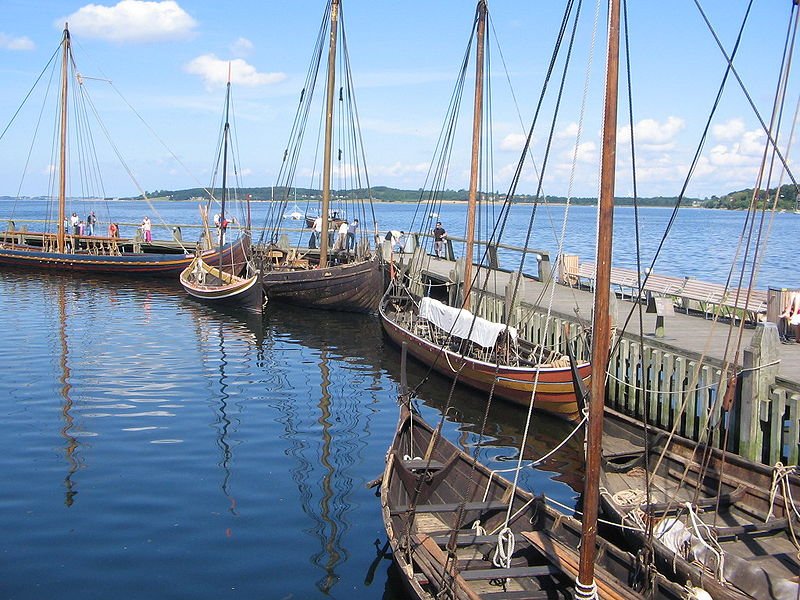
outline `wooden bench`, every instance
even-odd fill
[[[681,306],[688,313],[695,303],[706,318],[712,317],[716,314],[734,319],[739,318],[752,322],[757,322],[761,315],[765,314],[767,309],[767,293],[763,290],[751,290],[748,295],[748,289],[727,288],[723,285],[705,282],[689,278],[680,293]]]
[[[742,318],[749,322],[758,322],[767,311],[767,292],[763,290],[751,290],[749,296],[746,289],[725,288],[725,285],[702,281],[691,277],[677,277],[653,273],[641,275],[641,286],[638,274],[635,270],[618,267],[611,267],[611,285],[616,287],[621,297],[636,300],[645,301],[650,294],[671,298],[677,307],[685,310],[687,314],[693,309],[702,313],[708,319],[716,314],[730,318]],[[594,263],[585,262],[577,265],[571,264],[565,272],[565,278],[577,288],[594,289],[596,273]]]
[[[581,288],[588,287],[590,290],[594,288],[595,273],[594,264],[592,263],[581,263],[574,267],[570,266],[565,272],[565,277],[571,287]]]
[[[658,274],[651,272],[644,281],[644,290],[650,292],[664,296],[678,296],[683,290],[690,278],[686,277],[682,278]]]

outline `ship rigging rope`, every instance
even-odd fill
[[[592,583],[587,585],[582,583],[576,579],[575,584],[575,600],[597,600],[599,596],[596,582],[593,578]]]
[[[516,472],[524,468],[535,467],[542,464],[555,454],[583,427],[587,420],[587,416],[584,412],[584,416],[570,433],[550,451],[538,459],[529,462],[523,467],[519,460],[517,466],[506,469],[494,469],[490,471],[489,481],[484,496],[484,502],[488,496],[489,487],[493,478],[495,473],[499,473]]]
[[[717,567],[715,575],[718,580],[723,584],[726,582],[724,576],[724,565],[725,553],[713,535],[710,526],[702,521],[697,514],[695,507],[691,502],[686,502],[685,506],[687,510],[692,530],[701,543],[716,559],[716,563]]]
[[[656,261],[662,250],[666,238],[674,223],[677,213],[690,180],[698,163],[712,120],[720,101],[728,75],[733,69],[732,62],[740,43],[745,24],[752,2],[751,2],[748,8],[742,23],[737,40],[730,58],[726,55],[727,63],[726,71],[718,90],[716,99],[702,135],[693,161],[688,172],[679,196],[665,231],[653,257],[649,271],[645,277],[645,281],[641,284],[643,288],[650,271],[651,273]],[[693,372],[690,388],[695,388],[699,376],[701,367],[704,362],[710,340],[707,340],[706,347],[703,352],[701,358]],[[687,393],[680,405],[677,412],[678,416],[684,413],[691,395]],[[656,470],[663,459],[669,446],[669,441],[668,441],[657,461]],[[669,440],[674,436],[680,418],[676,418],[675,422],[669,436]],[[679,485],[682,486],[685,482],[688,470],[689,463],[688,461],[686,467],[680,481]],[[637,307],[633,307],[627,317],[625,324],[625,328],[630,321]],[[708,426],[700,433],[701,442],[710,432]],[[730,282],[733,266],[729,274],[727,288]],[[744,232],[739,241],[739,247],[741,248]],[[740,329],[739,343],[741,343],[742,330]],[[708,465],[705,463],[702,467],[704,472]],[[768,138],[772,140],[769,130],[767,132]],[[723,373],[727,373],[727,368],[723,368]],[[718,322],[715,315],[714,325]],[[742,271],[744,271],[745,265],[743,261]],[[617,342],[616,346],[621,342],[621,338]],[[638,263],[638,250],[637,252],[637,265]],[[722,401],[717,397],[717,402]],[[699,489],[694,492],[699,494]],[[762,173],[763,171],[763,162],[762,164]],[[754,197],[753,204],[755,200],[755,192]],[[737,248],[737,257],[739,252]],[[640,312],[642,307],[639,307]],[[700,10],[702,15],[702,8]]]
[[[726,71],[719,89],[716,100],[702,137],[694,162],[686,179],[680,196],[673,212],[673,216],[670,220],[667,231],[671,226],[691,175],[697,163],[699,154],[710,127],[711,120],[718,105],[723,91],[728,74],[733,70],[732,62],[739,45],[752,1],[751,1],[742,23],[736,43],[729,59],[726,53],[727,64]],[[691,396],[687,393],[680,406],[677,412],[677,416],[670,432],[669,437],[659,457],[654,471],[657,471],[667,452],[672,438],[675,434],[680,418],[686,408],[687,404]],[[786,62],[786,56],[790,53],[785,52],[784,57],[784,62],[781,67],[780,83],[776,92],[776,98],[775,107],[773,111],[773,117],[782,103],[777,100],[781,92],[785,95],[787,86],[782,83],[787,79],[790,64]],[[696,384],[700,369],[701,364],[704,362],[710,342],[710,337],[706,343],[706,347],[703,352],[696,368],[693,373],[692,384]],[[711,420],[700,433],[699,442],[703,442],[710,433]],[[795,3],[792,3],[792,8],[790,18],[790,23],[793,16],[795,20],[794,27],[796,31],[798,24],[798,18],[800,14],[796,13]],[[680,486],[684,483],[691,463],[693,462],[693,457],[692,460],[687,461],[682,478],[681,477]],[[772,140],[771,132],[767,130],[768,144],[777,152],[776,144]],[[751,202],[751,206],[748,212],[748,218],[756,203],[756,191],[754,188],[754,193]],[[747,226],[747,221],[743,228],[743,232],[739,242],[739,248],[737,248],[737,257],[742,243],[742,239]],[[662,248],[664,239],[663,238],[657,250],[651,268],[655,261]],[[793,39],[788,33],[785,45],[788,46],[793,43]],[[701,477],[697,480],[702,482],[702,477],[708,465],[703,463]],[[758,178],[760,183],[764,168],[764,161],[762,161],[761,169]],[[739,339],[739,346],[741,345],[742,333],[741,324]],[[725,439],[727,439],[729,429],[725,428]],[[742,268],[743,273],[746,266],[746,261],[743,261]],[[733,268],[732,266],[728,281],[729,282],[732,275]],[[693,451],[693,456],[697,452],[698,444]],[[722,402],[720,398],[717,398],[716,403]],[[716,316],[713,324],[717,322]],[[723,369],[723,374],[728,370]],[[700,489],[696,489],[697,495]],[[707,459],[710,460],[710,453]],[[738,345],[737,347],[737,357],[738,355]],[[752,235],[752,224],[751,231],[750,235]],[[673,503],[671,499],[670,506]],[[700,8],[701,13],[705,17]],[[719,478],[720,482],[723,478]]]
[[[570,513],[574,517],[580,519],[583,515],[582,511],[576,510],[574,506],[570,506],[555,500],[553,498],[547,497],[546,501]],[[638,529],[630,525],[623,525],[619,523],[600,518],[598,518],[596,522],[609,526],[618,528],[624,530],[629,530],[636,531],[640,533],[645,533],[643,529]],[[601,494],[604,490],[601,487]]]
[[[304,140],[311,137],[309,126],[316,122],[316,139],[311,142],[313,152],[309,150],[309,188],[322,190],[328,185],[332,187],[327,218],[338,212],[350,222],[359,218],[359,232],[363,237],[355,246],[356,257],[363,258],[363,253],[372,251],[372,235],[377,236],[377,224],[363,138],[361,130],[346,33],[344,11],[339,7],[335,64],[333,68],[339,76],[336,85],[333,114],[335,122],[331,131],[331,159],[329,181],[323,182],[324,169],[319,169],[322,162],[326,117],[327,86],[319,83],[326,80],[328,62],[323,60],[330,38],[331,7],[329,2],[322,19],[281,162],[273,190],[279,192],[267,209],[258,243],[279,244],[281,235],[287,231],[283,220],[294,188],[296,198],[298,170],[303,153]],[[305,241],[302,234],[295,237],[292,243],[298,252]],[[321,97],[322,103],[319,118],[315,120],[311,113]],[[305,203],[305,216],[310,217],[309,211],[313,198],[309,194]]]
[[[192,171],[182,162],[180,158],[167,144],[158,134],[155,130],[133,106],[129,102],[125,96],[116,87],[111,80],[104,80],[109,84],[112,89],[130,109],[142,123],[146,128],[165,149],[170,155],[186,172],[197,184],[200,189],[201,189],[212,198],[214,198],[213,192],[200,182]],[[143,197],[149,202],[142,191]]]
[[[516,174],[512,183],[512,186],[507,195],[504,204],[502,216],[496,223],[495,228],[495,233],[499,230],[501,235],[505,225],[508,215],[508,208],[510,205],[510,199],[514,196],[514,191],[518,182],[524,162],[525,156],[529,149],[535,125],[541,105],[547,86],[545,85],[543,89],[539,104],[537,107],[537,115],[527,137],[525,151],[518,165]],[[548,82],[552,72],[559,49],[569,22],[569,16],[572,12],[573,4],[571,1],[565,12],[561,29],[548,73],[547,78]],[[537,370],[533,391],[531,395],[531,402],[529,405],[529,413],[526,428],[526,434],[523,439],[527,439],[527,433],[531,420],[530,416],[532,411],[533,398],[539,378],[539,373]],[[494,387],[493,383],[486,409],[482,426],[481,432],[485,431],[485,427],[488,417],[488,411],[491,404],[491,399],[493,395]],[[463,79],[465,65],[462,69],[462,78],[460,78],[456,93],[453,98],[460,98],[460,94],[463,87]],[[535,207],[529,223],[526,241],[526,249],[530,238],[533,221],[535,217]],[[441,136],[445,139],[451,139],[454,120],[450,120],[451,127],[446,130]],[[578,21],[576,16],[573,28],[570,46],[570,55],[574,39]],[[512,298],[515,298],[519,290],[519,277],[515,283],[514,292]],[[559,105],[564,86],[564,78],[563,75],[559,93]],[[520,273],[522,270],[527,250],[524,250],[520,265]],[[449,153],[447,162],[442,158],[439,159],[440,164],[444,165],[449,164]],[[548,314],[550,313],[552,305],[553,293],[551,290],[550,308],[548,306]],[[506,522],[510,522],[510,515],[511,509],[509,508],[506,518]],[[514,490],[518,484],[518,470],[514,483]],[[551,127],[551,134],[549,139],[552,140],[554,124]],[[458,373],[457,372],[453,385],[458,381]],[[481,271],[477,271],[475,278],[476,281]],[[543,173],[540,177],[539,186],[541,190],[541,183]],[[448,363],[452,370],[452,365],[449,364],[449,357],[447,357]],[[486,251],[484,251],[484,261],[486,256]],[[566,65],[565,67],[564,75],[566,75]],[[553,124],[556,119],[554,115]],[[548,144],[548,153],[549,151],[549,142]],[[448,408],[450,401],[448,399]],[[443,173],[443,170],[438,171]],[[444,153],[440,156],[443,157]],[[481,294],[481,300],[483,295]]]
[[[0,141],[5,135],[15,121],[20,112],[43,77],[49,70],[50,76],[47,87],[49,91],[52,80],[54,68],[50,68],[59,52],[62,46],[60,42],[51,56],[7,124],[0,134]],[[24,181],[30,162],[36,134],[34,133],[26,158],[25,164],[12,208],[12,214],[16,213],[17,200],[19,200]],[[35,132],[38,132],[41,123],[44,106],[39,111]],[[45,92],[45,97],[47,96],[49,92]],[[50,177],[53,177],[52,170]],[[50,164],[55,164],[52,160]],[[48,189],[52,189],[49,185]]]
[[[693,393],[715,388],[719,387],[719,382],[712,382],[706,385],[693,387],[689,390],[678,390],[674,391],[662,390],[658,390],[645,386],[639,386],[626,380],[616,376],[610,372],[607,375],[608,379],[612,380],[628,388],[640,392],[649,393],[656,393],[661,396],[671,396],[669,395],[679,396],[686,393]],[[736,376],[749,372],[753,372],[779,365],[782,361],[779,359],[755,367],[741,368],[736,371]]]
[[[780,489],[784,505],[784,512],[787,518],[789,534],[796,549],[800,550],[800,545],[794,523],[796,519],[800,519],[800,513],[794,500],[791,489],[790,476],[798,469],[797,465],[784,466],[779,460],[773,468],[773,474],[770,495],[770,505],[769,512],[765,520],[767,523],[772,516],[777,495],[778,490]],[[797,556],[800,558],[800,551]]]
[[[196,177],[192,171],[187,167],[158,134],[155,130],[144,118],[141,114],[128,100],[114,84],[112,79],[106,76],[101,67],[96,67],[104,78],[81,77],[78,73],[78,77],[82,80],[91,79],[107,83],[123,102],[170,155],[186,172],[197,184],[199,188],[213,198],[213,195]],[[72,45],[76,45],[82,47],[78,41],[71,39]],[[139,188],[138,183],[134,180],[134,184]],[[72,61],[74,65],[74,57]],[[146,200],[150,201],[145,197]]]
[[[493,555],[492,562],[496,567],[506,569],[510,568],[512,557],[514,553],[515,543],[514,533],[510,528],[506,526],[498,533],[498,542]]]
[[[276,188],[285,185],[285,196],[278,203],[271,203],[265,218],[258,244],[265,243],[265,237],[269,230],[271,241],[277,242],[277,236],[280,225],[280,219],[287,203],[290,188],[294,182],[301,149],[310,110],[312,104],[324,48],[330,15],[330,3],[327,3],[321,22],[304,83],[298,100],[298,104],[290,130],[288,141],[283,153],[283,157],[276,181]]]
[[[166,223],[152,203],[125,160],[121,152],[112,139],[106,126],[88,94],[82,92],[84,97],[96,119],[108,142],[127,174],[142,196],[148,205],[161,222],[166,226]],[[181,239],[176,239],[178,243],[185,252],[188,252]],[[83,86],[80,87],[83,91]]]
[[[589,88],[588,84],[593,59],[600,12],[600,0],[596,0],[594,21],[587,65],[578,131],[574,151],[567,206],[565,210],[558,247],[561,256],[566,235],[566,225],[575,171],[577,167],[577,158]],[[515,492],[518,486],[524,448],[527,441],[532,423],[534,400],[541,370],[537,370],[532,390],[523,434],[521,442],[517,467],[511,487]],[[582,1],[578,2],[573,25],[559,91],[557,107],[560,105],[577,29]],[[552,70],[559,47],[568,22],[568,18],[572,7],[569,2],[562,23],[561,33],[549,68]],[[546,337],[554,300],[555,289],[551,277],[550,292],[547,308],[544,338]],[[512,197],[518,183],[525,157],[523,152],[508,194],[507,201]],[[548,150],[543,159],[537,192],[537,199],[541,192],[550,144],[548,140]],[[531,237],[536,210],[535,205],[529,223],[524,246],[527,249]],[[525,258],[525,251],[523,251],[512,300],[516,298]],[[526,152],[530,145],[536,121],[535,117],[526,141]],[[585,414],[580,423],[566,439],[570,439],[589,417]],[[550,140],[552,140],[558,110],[556,109],[551,126]],[[511,505],[506,511],[506,525],[511,521]],[[534,362],[541,362],[545,348],[541,348],[539,360]],[[501,234],[505,227],[506,219],[502,219]],[[544,95],[545,87],[540,98],[540,107]]]

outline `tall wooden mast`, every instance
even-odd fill
[[[340,0],[331,0],[331,16],[327,87],[323,177],[322,204],[321,210],[322,228],[320,243],[320,259],[319,266],[323,268],[327,267],[329,238],[328,232],[331,185],[331,166],[334,100],[335,92],[335,75],[337,32]]]
[[[220,262],[219,267],[222,268],[221,260],[221,253],[224,242],[226,216],[225,214],[227,190],[227,160],[229,127],[229,111],[231,87],[231,68],[229,63],[227,87],[226,93],[225,120],[223,132],[223,161],[222,184],[221,211],[220,217],[218,245],[220,252]]]
[[[487,8],[485,0],[479,0],[477,8],[477,36],[475,86],[472,139],[472,149],[467,218],[465,254],[463,307],[469,310],[472,279],[472,263],[473,259],[479,171],[479,162],[483,113],[483,88],[485,31]]]
[[[603,425],[606,374],[609,357],[610,333],[609,301],[612,243],[616,153],[617,99],[619,68],[619,43],[620,11],[619,0],[609,0],[607,64],[599,209],[599,226],[596,263],[597,267],[593,321],[591,362],[593,374],[592,378],[586,454],[586,469],[583,499],[582,537],[578,578],[579,584],[584,590],[593,584],[599,498],[599,479]]]
[[[56,240],[58,253],[63,253],[65,249],[65,234],[66,202],[66,163],[67,141],[67,104],[68,82],[68,62],[70,51],[70,36],[67,23],[65,25],[62,43],[62,64],[60,132],[59,175],[59,189],[58,204],[59,214],[57,226],[57,235]]]

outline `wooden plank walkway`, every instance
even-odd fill
[[[732,349],[738,337],[738,326],[731,332],[730,321],[719,321],[677,311],[668,315],[666,319],[664,337],[655,337],[655,314],[644,312],[646,307],[626,299],[616,300],[617,313],[616,322],[619,331],[626,330],[625,335],[632,338],[638,338],[638,306],[642,307],[643,331],[648,344],[666,351],[697,358],[703,355],[718,362],[723,360],[730,333]],[[593,296],[592,292],[555,283],[545,284],[526,276],[522,298],[522,302],[535,306],[545,312],[550,305],[552,313],[565,319],[591,321]],[[800,389],[800,344],[779,344],[780,363],[777,377],[792,387]],[[446,282],[457,265],[454,261],[425,257],[423,261],[423,274],[437,281]],[[500,271],[491,271],[487,279],[485,269],[479,273],[481,283],[486,279],[488,291],[502,297],[511,274]],[[742,331],[742,349],[749,345],[755,330],[751,325]],[[408,263],[412,255],[395,255],[395,259]],[[635,312],[626,328],[625,323],[631,310]],[[729,351],[729,357],[733,358],[733,352]]]

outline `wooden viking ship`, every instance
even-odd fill
[[[474,278],[472,261],[476,226],[476,209],[478,200],[479,162],[483,116],[484,42],[486,27],[486,5],[481,1],[476,12],[474,31],[476,39],[476,63],[471,170],[464,256],[463,292],[460,304],[451,306],[434,299],[420,296],[412,292],[405,275],[398,272],[381,300],[379,312],[383,328],[390,340],[397,344],[407,343],[411,355],[446,376],[502,399],[527,406],[532,402],[535,408],[569,420],[577,420],[581,411],[572,384],[572,373],[568,357],[555,349],[548,349],[520,338],[515,327],[506,322],[493,322],[470,311],[470,305],[479,303],[484,292],[480,285],[481,273],[488,270],[478,269]],[[589,381],[592,369],[589,362],[581,361],[577,369],[584,380]]]
[[[61,273],[68,272],[138,276],[144,275],[168,277],[175,277],[193,261],[194,253],[178,240],[170,242],[148,241],[137,239],[72,234],[67,232],[66,219],[67,190],[68,154],[78,157],[92,156],[93,152],[77,150],[69,153],[67,148],[69,107],[67,99],[71,96],[81,100],[88,91],[81,85],[81,94],[70,94],[70,84],[74,81],[81,81],[72,52],[70,30],[65,26],[61,42],[61,71],[58,104],[59,115],[56,147],[58,180],[57,200],[58,214],[53,220],[54,231],[29,232],[8,230],[0,235],[0,266],[21,269],[35,269]],[[208,265],[225,269],[225,265],[244,265],[245,252],[243,239],[201,252],[201,256]],[[74,172],[93,172],[97,165],[75,168]],[[86,135],[75,136],[79,143]]]
[[[245,198],[246,210],[246,225],[241,234],[242,242],[246,257],[244,268],[244,275],[240,276],[243,266],[230,264],[227,270],[220,265],[214,266],[205,261],[202,254],[198,253],[190,265],[181,272],[180,279],[181,284],[190,296],[211,305],[229,308],[241,308],[252,312],[261,313],[263,304],[263,290],[260,284],[260,273],[254,266],[251,259],[249,199]],[[229,69],[225,109],[225,121],[222,133],[222,184],[219,220],[217,233],[218,249],[223,247],[228,222],[226,208],[228,192],[227,183],[228,157],[230,129],[229,117],[231,89],[230,74]],[[211,237],[208,231],[207,209],[202,212],[207,235],[207,239]]]
[[[303,229],[298,232],[288,230],[284,218],[297,167],[308,114],[315,96],[317,76],[322,64],[322,52],[315,52],[307,80],[308,85],[303,91],[276,188],[284,190],[285,197],[271,206],[258,247],[262,282],[267,299],[306,307],[351,312],[375,312],[383,287],[381,263],[373,243],[376,230],[367,174],[350,172],[366,166],[360,134],[350,137],[359,129],[344,32],[340,35],[341,0],[328,0],[316,48],[323,48],[328,40],[327,80],[322,107],[324,115],[322,190],[319,211],[322,232],[309,232]],[[333,194],[331,179],[336,174],[348,189]],[[359,228],[351,236],[338,232],[343,223],[353,229],[357,219]],[[343,67],[337,91],[337,66]],[[339,43],[343,46],[339,61],[336,54]],[[334,119],[347,125],[334,127]],[[338,148],[334,159],[334,142]]]

